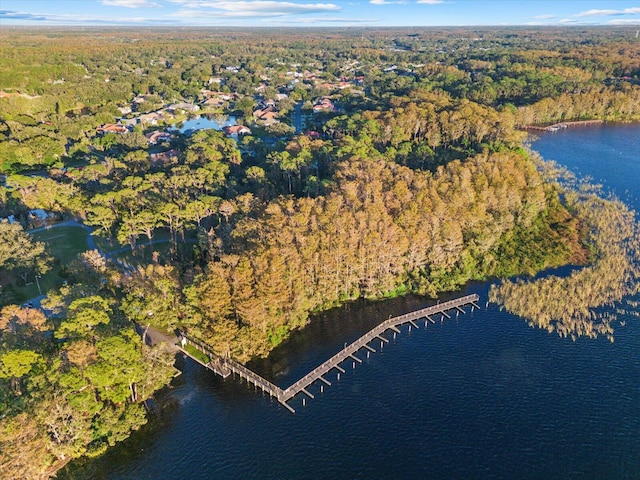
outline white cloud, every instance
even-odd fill
[[[375,5],[384,5],[397,4],[401,4],[406,3],[405,1],[401,0],[395,1],[397,0],[369,0],[369,3]]]
[[[250,17],[273,17],[300,14],[335,12],[340,11],[342,7],[329,3],[296,3],[283,1],[261,0],[216,0],[212,1],[190,0],[170,0],[176,3],[181,3],[185,9],[176,12],[173,16],[190,18],[207,17],[243,18]]]
[[[136,24],[159,25],[172,24],[176,21],[156,18],[128,17],[124,18],[121,16],[117,17],[97,16],[69,14],[32,13],[4,10],[0,10],[0,20],[12,20],[34,22],[42,22],[43,24],[58,25],[123,25]]]
[[[621,14],[619,10],[605,9],[591,9],[593,10],[584,11],[574,15],[575,17],[598,16],[604,16],[617,15]]]
[[[600,16],[608,16],[625,15],[629,15],[640,14],[640,7],[629,7],[631,8],[620,9],[622,10],[608,9],[593,9],[586,11],[581,12],[575,15],[575,17]]]
[[[332,3],[304,3],[282,2],[267,0],[243,0],[239,1],[225,0],[219,1],[189,2],[184,5],[188,8],[177,12],[172,16],[190,18],[237,18],[260,17],[264,18],[273,17],[281,17],[289,15],[296,15],[301,14],[335,12],[342,10],[339,6]]]
[[[566,18],[559,20],[560,25],[561,24],[571,24],[578,23],[577,20],[573,19]]]
[[[108,6],[123,7],[131,8],[154,7],[160,7],[160,5],[152,1],[148,0],[102,0],[103,4]]]
[[[612,19],[608,21],[607,22],[608,25],[640,25],[640,18],[636,19]]]
[[[544,20],[556,18],[556,16],[554,15],[538,15],[533,18],[540,20]]]
[[[433,5],[440,4],[444,3],[444,0],[417,0],[417,3],[420,4],[429,4]]]

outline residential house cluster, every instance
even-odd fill
[[[278,111],[274,100],[264,100],[259,103],[256,109],[253,113],[253,116],[256,122],[258,122],[266,126],[272,125],[279,122],[278,117]]]
[[[319,84],[318,87],[326,89],[331,91],[336,90],[343,90],[343,89],[352,87],[353,85],[351,82],[342,80],[338,82],[324,82]]]
[[[323,97],[319,98],[313,107],[314,113],[321,112],[332,112],[336,111],[335,105],[332,100],[328,97]]]
[[[227,104],[225,103],[236,99],[238,94],[232,93],[228,93],[204,89],[200,91],[204,98],[203,105],[210,107],[217,108],[222,108]]]

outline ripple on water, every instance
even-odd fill
[[[189,360],[184,362],[184,374],[161,396],[169,406],[151,425],[84,469],[78,464],[63,478],[122,479],[369,479],[426,478],[431,479],[476,478],[501,480],[576,479],[640,479],[640,361],[640,323],[633,316],[618,331],[614,345],[604,340],[570,341],[527,326],[523,321],[493,307],[402,334],[360,364],[337,379],[335,371],[327,376],[333,384],[320,393],[320,384],[309,389],[317,397],[303,407],[301,395],[290,402],[298,412],[293,416],[275,401],[232,379],[220,379]],[[334,312],[302,333],[304,341],[294,339],[289,351],[257,366],[268,376],[277,371],[289,372],[278,378],[278,384],[286,386],[339,350],[346,338],[339,333],[343,327],[349,340],[370,328],[372,307],[350,308],[346,326],[344,312]],[[374,312],[380,320],[405,309],[413,300],[406,299],[375,304]],[[477,285],[472,288],[486,299],[488,285]],[[318,331],[321,347],[313,340]]]

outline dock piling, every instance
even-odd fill
[[[334,368],[338,371],[337,376],[338,381],[345,370],[339,365],[350,356],[352,360],[352,369],[356,368],[356,363],[364,362],[354,354],[364,348],[367,352],[367,358],[371,358],[369,353],[377,351],[368,344],[375,338],[380,339],[380,349],[384,349],[384,344],[390,341],[381,335],[388,330],[394,330],[394,340],[400,331],[397,327],[407,324],[410,332],[414,326],[418,330],[417,321],[425,317],[425,327],[430,323],[436,323],[430,315],[441,314],[441,322],[452,317],[446,311],[457,310],[456,317],[466,312],[460,307],[470,305],[472,311],[478,307],[479,295],[473,294],[425,308],[395,317],[390,317],[350,344],[345,343],[345,347],[332,357],[287,388],[282,389],[230,358],[219,357],[210,346],[194,338],[188,337],[185,332],[180,332],[181,344],[176,345],[183,353],[224,378],[231,375],[254,385],[254,390],[260,389],[263,394],[268,393],[270,397],[276,398],[279,402],[292,413],[296,411],[286,402],[301,392],[306,395],[302,400],[302,405],[306,406],[306,398],[316,398],[306,389],[317,380],[321,380],[320,391],[324,393],[324,385],[331,385],[330,381],[322,376]],[[187,342],[212,359],[205,364],[184,350]]]

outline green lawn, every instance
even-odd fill
[[[42,293],[45,294],[48,290],[60,286],[65,280],[61,275],[64,266],[74,259],[78,254],[87,250],[87,233],[82,227],[66,227],[54,228],[33,233],[34,240],[45,242],[47,253],[54,258],[51,270],[38,279]],[[33,275],[30,275],[27,279],[27,285],[23,284],[21,279],[17,276],[13,286],[19,301],[24,301],[39,295],[38,285]]]
[[[33,234],[34,240],[41,241],[46,243],[48,253],[61,261],[65,263],[75,258],[78,254],[87,250],[87,233],[85,229],[81,227],[69,226],[40,231]]]
[[[61,286],[65,280],[63,267],[76,258],[78,254],[87,250],[87,231],[81,227],[70,226],[49,229],[32,233],[34,240],[45,242],[48,254],[54,258],[51,270],[38,279],[42,294],[46,294],[49,290]],[[132,254],[128,245],[122,245],[114,239],[110,241],[105,238],[96,235],[94,237],[97,247],[102,251],[110,253],[124,264],[132,266],[149,263],[152,259],[152,252],[147,244],[147,238],[142,236],[138,238],[139,245],[136,255]],[[9,283],[15,294],[14,302],[22,302],[40,295],[35,275],[29,275],[26,286],[21,278],[16,275]],[[161,229],[155,232],[154,239],[153,252],[157,252],[161,258],[169,255],[171,246],[169,242],[169,232]]]
[[[184,348],[187,352],[204,364],[207,364],[210,360],[209,356],[205,354],[193,346],[189,344],[186,344]]]

